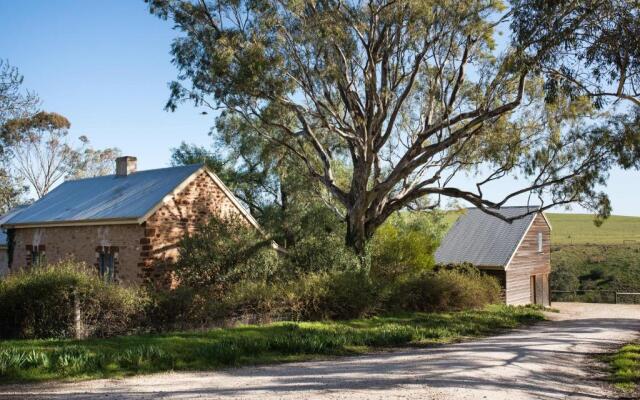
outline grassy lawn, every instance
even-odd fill
[[[334,322],[289,322],[209,330],[201,332],[182,332],[158,335],[129,336],[79,341],[67,340],[20,340],[0,342],[0,383],[57,379],[81,379],[122,376],[172,370],[208,370],[230,366],[303,360],[321,357],[358,354],[380,348],[411,345],[416,346],[459,341],[464,339],[486,335],[543,319],[541,312],[532,308],[499,306],[495,305],[482,310],[447,313],[419,313]]]
[[[626,392],[631,392],[638,390],[638,386],[640,383],[640,344],[630,344],[622,348],[610,357],[609,360],[612,370],[611,377],[616,387]]]

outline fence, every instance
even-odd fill
[[[625,304],[640,304],[640,292],[623,292],[607,290],[586,290],[558,291],[551,291],[551,301],[581,302],[602,303]]]

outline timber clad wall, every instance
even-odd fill
[[[43,253],[47,263],[52,263],[72,258],[98,268],[99,251],[114,254],[115,278],[118,282],[138,284],[151,281],[161,286],[170,286],[174,284],[168,266],[175,261],[178,254],[178,243],[185,233],[194,231],[198,224],[206,222],[213,216],[227,217],[231,215],[237,215],[245,219],[241,212],[207,173],[203,171],[198,176],[175,195],[166,201],[141,225],[137,224],[25,228],[16,228],[12,268],[28,267],[31,263],[31,250],[37,248]]]
[[[543,284],[539,288],[539,292],[538,297],[542,297],[544,305],[549,306],[549,292],[548,275],[550,271],[550,230],[542,215],[538,214],[534,220],[529,230],[522,241],[513,258],[506,268],[506,296],[507,304],[520,305],[532,303],[531,286],[531,276],[533,275]],[[542,253],[538,252],[538,233],[541,231],[543,240]]]

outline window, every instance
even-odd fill
[[[99,271],[100,275],[105,281],[112,282],[114,279],[114,255],[111,253],[100,252],[99,257]]]
[[[542,232],[538,232],[537,237],[538,248],[538,252],[541,253],[543,252],[543,234]]]
[[[26,245],[27,257],[27,266],[41,266],[46,264],[45,249],[45,245]]]
[[[37,249],[33,249],[30,254],[31,260],[31,265],[34,266],[41,266],[46,264],[46,261],[44,252]]]

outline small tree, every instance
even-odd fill
[[[218,293],[223,293],[231,285],[243,279],[262,278],[270,275],[275,270],[277,261],[275,253],[269,249],[269,243],[260,238],[256,230],[237,218],[229,218],[224,220],[213,218],[206,224],[202,225],[192,234],[185,236],[180,243],[179,252],[179,258],[175,266],[175,273],[181,284],[197,288],[208,288]]]
[[[23,77],[19,72],[17,68],[13,67],[6,61],[0,59],[0,132],[2,132],[7,121],[31,114],[38,104],[39,100],[35,94],[22,90]],[[10,166],[7,148],[7,138],[0,136],[0,214],[2,214],[24,201],[24,196],[29,188],[17,177],[10,173]]]
[[[80,137],[81,147],[73,147],[70,142],[68,130],[72,124],[61,114],[40,111],[30,116],[10,120],[5,123],[2,129],[2,135],[8,145],[9,160],[12,172],[27,181],[39,199],[43,197],[55,185],[64,178],[81,178],[107,174],[113,170],[113,162],[119,154],[119,150],[115,148],[110,148],[103,150],[96,150],[90,147],[88,139],[84,136]]]

